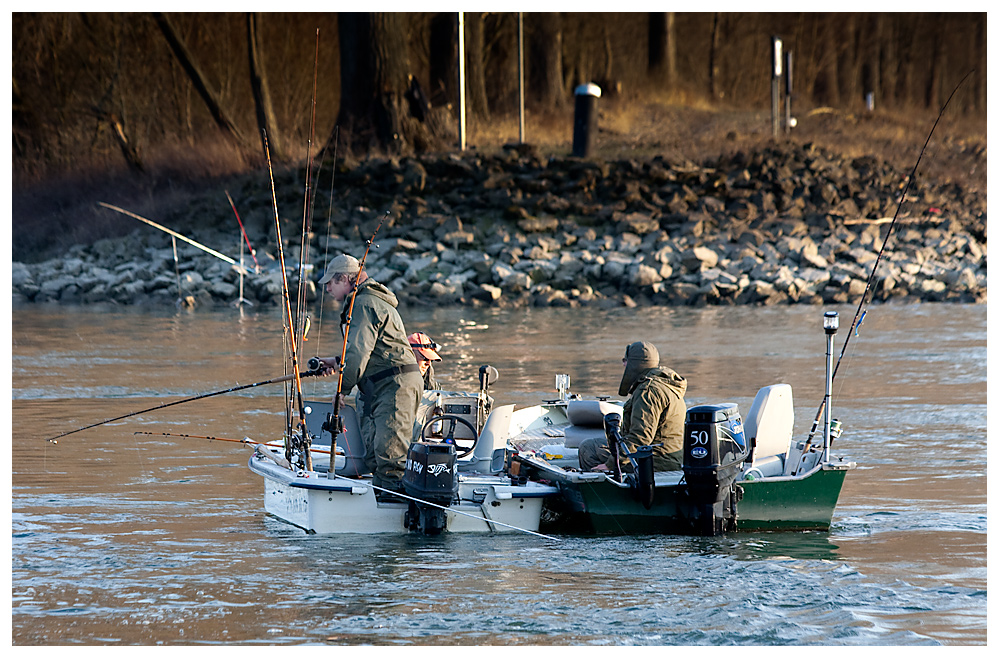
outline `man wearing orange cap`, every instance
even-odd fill
[[[438,390],[442,388],[435,378],[432,362],[442,360],[438,352],[441,347],[426,334],[422,332],[414,332],[407,337],[416,358],[424,381],[424,390]]]

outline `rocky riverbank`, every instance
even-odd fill
[[[337,170],[332,219],[314,222],[306,273],[310,300],[318,297],[315,285],[327,258],[342,250],[359,257],[382,215],[389,213],[366,263],[369,274],[395,291],[404,304],[534,306],[856,303],[862,295],[896,209],[907,173],[871,157],[844,157],[815,146],[788,144],[696,163],[650,158],[607,162],[564,158],[541,158],[529,148],[507,148],[495,155],[474,154],[371,160]],[[176,262],[168,234],[144,226],[127,237],[72,247],[64,257],[33,264],[12,262],[13,303],[230,305],[242,297],[258,305],[280,303],[281,287],[268,185],[246,182],[238,199],[259,266],[246,254],[247,271],[243,278],[230,264],[179,241]],[[987,209],[985,193],[916,177],[883,254],[872,297],[875,301],[986,302]],[[239,241],[230,215],[226,221],[195,217],[190,237],[215,249]],[[291,220],[282,231],[292,291],[297,285],[300,224]],[[290,172],[277,182],[284,209],[301,208],[302,173]]]

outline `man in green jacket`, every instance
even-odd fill
[[[651,343],[640,341],[628,345],[623,361],[625,368],[618,395],[630,395],[624,406],[620,432],[629,452],[634,453],[638,445],[653,445],[653,462],[655,471],[681,470],[682,466],[683,443],[686,406],[684,399],[687,383],[685,379],[670,368],[661,365],[658,350]],[[578,453],[581,470],[613,470],[614,463],[605,438],[590,438],[580,444]],[[627,471],[633,470],[622,454],[622,468]]]
[[[361,432],[366,447],[365,462],[373,474],[373,485],[402,492],[402,481],[408,449],[413,437],[413,427],[423,388],[423,381],[402,320],[397,310],[398,300],[392,291],[367,276],[355,258],[342,254],[332,259],[320,282],[332,297],[343,304],[341,316],[341,332],[347,331],[341,394],[345,394],[356,386],[358,390],[358,402]],[[355,286],[357,290],[349,327],[345,326]],[[333,359],[323,359],[327,365],[333,366]]]

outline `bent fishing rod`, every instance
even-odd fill
[[[147,224],[164,232],[176,238],[178,238],[205,252],[238,268],[241,267],[234,259],[193,240],[175,231],[134,213],[113,205],[103,202],[98,202],[98,205],[125,215]]]
[[[52,443],[58,443],[58,439],[75,433],[134,416],[197,400],[265,385],[289,381],[297,375],[288,374],[255,383],[237,386],[222,390],[202,394],[126,414],[82,427],[57,435],[45,440]],[[302,377],[315,376],[320,376],[321,372],[316,369],[297,374]]]
[[[866,314],[864,308],[868,303],[868,295],[873,287],[877,270],[882,260],[908,191],[913,182],[921,160],[937,126],[949,104],[963,83],[976,70],[972,68],[955,87],[940,110],[911,171],[908,176],[900,198],[863,292],[855,314],[832,373],[831,379],[834,380],[847,349],[851,336],[859,331],[859,325],[863,320]],[[809,433],[805,446],[806,450],[810,445],[820,422],[827,401],[823,398]]]
[[[346,314],[343,321],[343,338],[341,352],[337,366],[338,375],[336,393],[334,397],[332,410],[322,428],[331,434],[331,450],[335,449],[336,437],[345,431],[340,412],[343,377],[343,369],[345,362],[349,331],[353,309],[359,287],[360,279],[367,257],[375,238],[383,223],[390,214],[387,210],[379,222],[367,244],[365,251],[359,263],[359,269],[354,285],[349,305],[345,307]],[[328,473],[334,474],[335,468],[334,457],[331,452],[331,459]]]

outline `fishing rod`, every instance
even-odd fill
[[[852,335],[859,331],[859,325],[867,314],[864,308],[868,301],[868,294],[872,289],[878,267],[881,262],[893,230],[896,224],[907,193],[915,178],[916,172],[926,149],[940,120],[949,104],[963,83],[976,70],[972,68],[955,87],[940,110],[912,169],[909,174],[894,214],[868,279],[859,304],[830,378],[834,380]],[[809,433],[805,446],[805,452],[809,448],[822,416],[826,401],[823,397]]]
[[[259,265],[255,256],[255,251],[250,243],[244,227],[233,201],[227,190],[226,189],[225,193],[239,225],[242,235],[249,251],[254,261],[255,267],[259,269]]]
[[[361,274],[367,257],[375,238],[383,223],[390,214],[387,210],[379,222],[367,244],[365,251],[359,263],[359,269],[354,285],[349,305],[346,308],[343,324],[343,339],[341,352],[337,368],[338,376],[336,393],[333,400],[333,410],[328,416],[323,428],[331,434],[331,448],[335,448],[336,437],[344,431],[343,421],[340,415],[340,411],[343,376],[343,369],[345,362],[349,331],[354,304],[358,292]],[[328,473],[333,475],[335,468],[332,455]]]
[[[327,218],[327,239],[323,258],[322,262],[326,263],[329,262],[329,254],[330,234],[332,230],[332,214],[337,154],[339,126],[334,127],[332,142],[333,140],[333,162],[331,170],[331,182]],[[318,327],[317,332],[317,355],[320,348],[323,314],[323,305],[322,301],[325,292],[324,288],[319,291],[320,298]],[[324,154],[328,145],[324,149]]]
[[[187,237],[179,233],[136,214],[113,205],[98,201],[98,205],[134,218],[167,233],[188,243],[232,265],[239,267],[235,260]]]
[[[299,427],[303,440],[307,439],[308,433],[306,424],[301,379],[298,369],[298,353],[291,309],[280,224],[271,159],[266,131],[262,131],[264,145],[270,181],[278,251],[282,276],[282,290],[284,305],[285,329],[288,334],[297,402],[299,415]],[[285,442],[286,459],[290,462],[292,450],[290,427]],[[307,470],[312,470],[310,451],[304,450]]]
[[[46,440],[52,443],[58,443],[57,439],[85,430],[141,414],[197,400],[265,385],[288,381],[295,376],[289,374],[250,384],[242,385],[199,395],[122,415],[57,435]],[[309,370],[299,375],[303,377],[320,375],[319,370]]]
[[[249,445],[271,447],[275,448],[280,447],[269,443],[255,441],[245,437],[241,439],[228,438],[211,436],[204,436],[188,434],[161,432],[137,431],[132,435],[141,435],[160,436],[198,439],[205,440],[237,443]],[[331,452],[321,448],[310,447],[311,451],[324,454]]]
[[[299,345],[303,343],[305,339],[307,319],[305,278],[305,264],[309,261],[308,254],[311,243],[310,237],[312,228],[312,200],[314,196],[314,186],[312,186],[312,169],[313,161],[311,153],[314,140],[319,52],[319,31],[317,27],[316,34],[312,104],[309,137],[307,147],[307,153],[302,228],[300,243],[298,288],[297,292],[296,309],[298,313],[298,320],[296,326],[299,330]],[[318,171],[316,177],[318,183]]]

